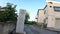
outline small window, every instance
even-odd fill
[[[52,7],[51,5],[50,8]]]
[[[54,9],[55,11],[59,11],[60,13],[60,7],[55,6]]]

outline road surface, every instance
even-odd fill
[[[25,25],[24,29],[26,33],[27,34],[57,34],[57,32],[50,31],[42,29],[39,28],[33,25]]]

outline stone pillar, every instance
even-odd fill
[[[20,9],[20,10],[17,23],[16,32],[17,33],[24,33],[24,24],[25,18],[26,10]]]

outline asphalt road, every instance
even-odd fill
[[[33,25],[25,25],[24,29],[26,33],[27,34],[57,34],[57,32],[48,31],[48,30],[41,29]]]

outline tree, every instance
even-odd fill
[[[16,11],[16,5],[15,5],[8,3],[7,4],[5,7],[2,7],[6,10],[4,11],[0,14],[0,21],[3,22],[12,21],[16,21],[17,19],[17,14],[15,13]]]
[[[31,17],[29,15],[26,11],[25,19],[25,23],[28,23],[28,19]]]

